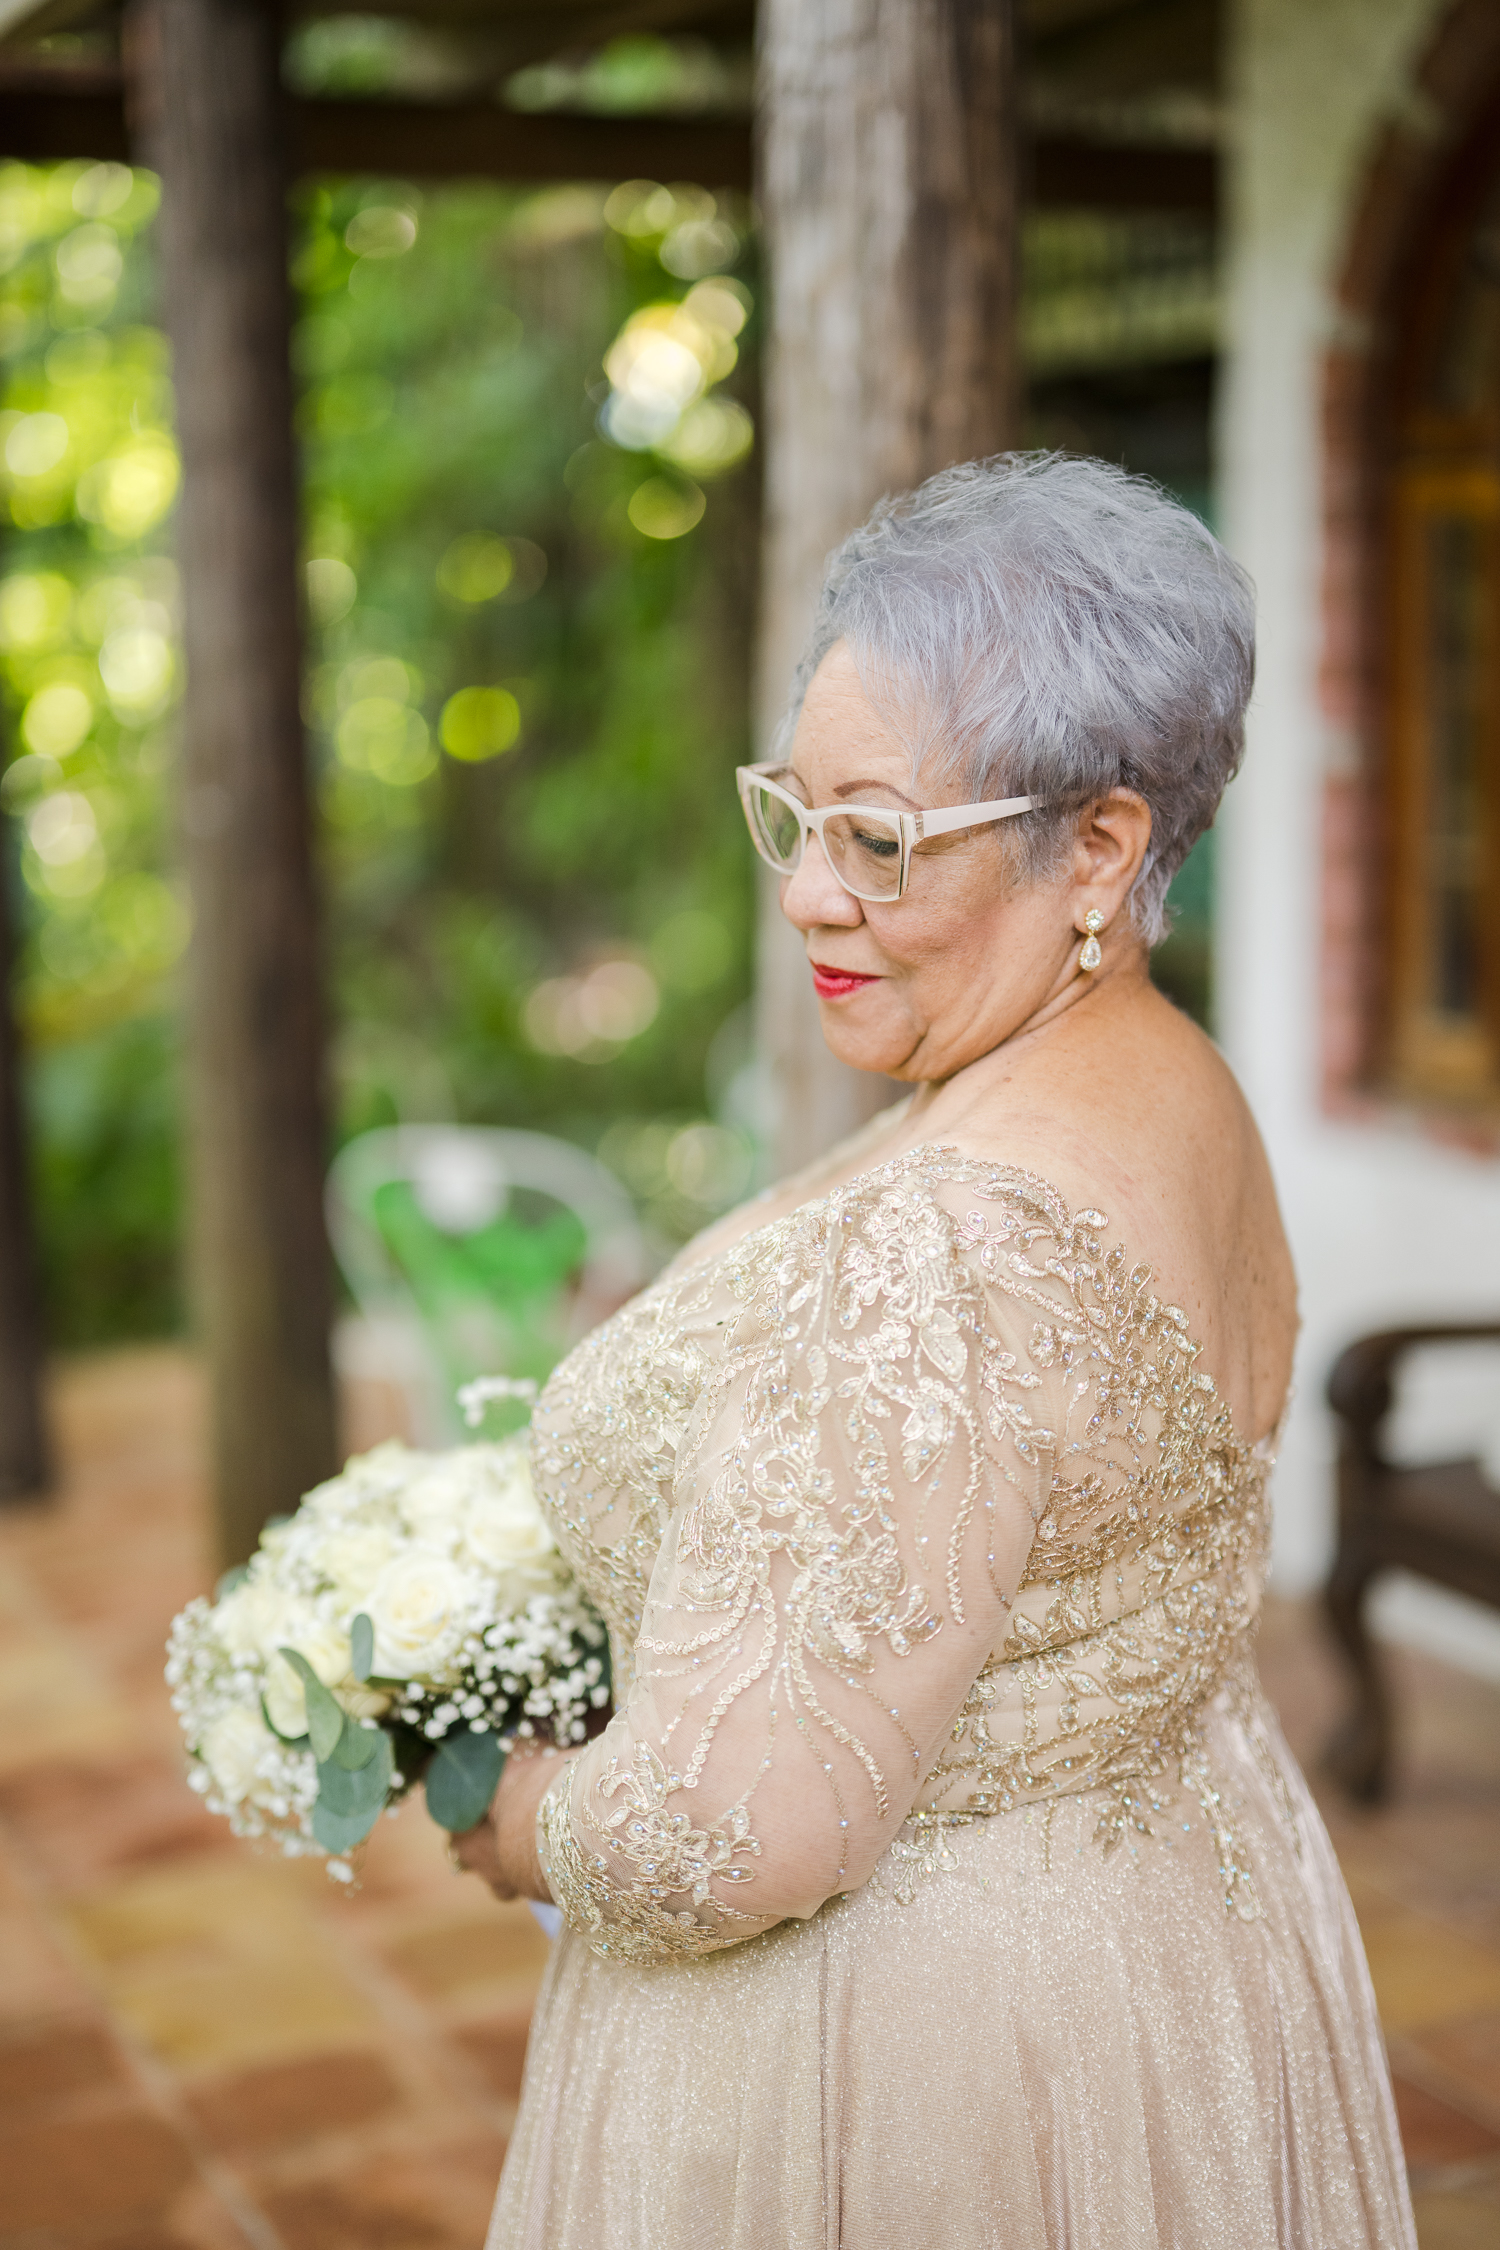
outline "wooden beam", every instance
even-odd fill
[[[298,490],[293,450],[284,144],[275,17],[255,0],[139,0],[128,23],[132,93],[145,153],[164,180],[160,236],[166,325],[172,345],[183,484],[177,522],[187,680],[183,714],[183,831],[195,922],[189,964],[188,1132],[193,1299],[211,1379],[213,1464],[222,1560],[243,1559],[265,1523],[337,1466],[329,1338],[333,1291],[323,1212],[322,1012],[305,749],[299,706]]]
[[[763,447],[766,483],[759,686],[761,736],[783,708],[795,663],[813,619],[826,556],[883,494],[907,489],[941,468],[1015,443],[1019,426],[1017,131],[1012,10],[1008,0],[768,0],[762,16],[765,115],[759,195],[769,262],[771,318],[764,374]],[[782,920],[769,882],[762,919],[758,994],[760,1042],[776,1087],[778,1162],[786,1170],[811,1160],[893,1095],[889,1081],[862,1077],[834,1060],[824,1045],[802,941]]]
[[[1219,159],[1211,149],[1123,146],[1055,136],[1038,136],[1029,143],[1025,200],[1040,208],[1194,210],[1213,215],[1217,212]]]
[[[50,1482],[50,1465],[42,1397],[44,1330],[28,1189],[20,1045],[10,996],[16,943],[12,917],[13,859],[8,821],[0,820],[0,1503],[41,1497]]]
[[[748,190],[752,171],[750,126],[743,118],[612,117],[511,112],[492,102],[304,99],[287,103],[289,161],[294,172],[410,177],[478,177],[522,181],[616,180],[649,177]],[[35,162],[82,157],[122,161],[131,153],[120,75],[111,69],[39,67],[0,63],[0,154]]]
[[[113,69],[26,68],[0,63],[0,156],[37,163],[80,158],[128,162],[130,151],[120,73]]]
[[[299,170],[312,173],[368,173],[394,178],[475,176],[520,181],[622,180],[643,177],[747,190],[751,183],[750,129],[744,120],[640,116],[623,117],[507,111],[495,103],[461,104],[317,99],[300,101],[294,108],[295,151]]]
[[[684,179],[743,190],[752,184],[751,130],[745,120],[511,113],[491,103],[306,100],[290,104],[292,162],[303,171],[402,177],[478,177],[522,181]],[[1215,210],[1219,159],[1209,150],[1116,146],[1044,134],[1030,140],[1023,169],[1024,199],[1040,207]],[[0,66],[0,154],[35,162],[78,157],[124,161],[131,154],[118,73],[108,70]]]

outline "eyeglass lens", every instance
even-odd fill
[[[800,854],[801,829],[795,811],[779,797],[759,785],[753,785],[749,793],[749,808],[758,839],[775,865],[791,871],[797,865]]]
[[[901,838],[898,820],[863,807],[855,812],[831,814],[822,825],[824,847],[831,867],[841,882],[857,895],[872,898],[897,897],[900,883]],[[799,863],[802,830],[794,809],[762,785],[751,786],[748,807],[756,837],[774,866],[789,872]]]
[[[899,889],[901,862],[900,824],[864,809],[832,816],[823,826],[823,843],[832,868],[841,881],[857,895],[870,898],[895,897]]]

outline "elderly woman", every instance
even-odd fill
[[[778,873],[836,1055],[912,1089],[852,1143],[714,1227],[557,1370],[535,1415],[534,1474],[564,1550],[611,1625],[622,1701],[606,1732],[579,1754],[511,1763],[489,1822],[462,1849],[502,1894],[554,1899],[566,1922],[540,2001],[490,2250],[1147,2250],[1408,2250],[1414,2240],[1381,2040],[1355,1922],[1322,1824],[1259,1691],[1252,1652],[1267,1549],[1267,1484],[1294,1353],[1295,1285],[1266,1159],[1244,1101],[1216,1049],[1148,981],[1168,885],[1238,765],[1254,652],[1246,579],[1196,519],[1152,487],[1095,462],[1012,456],[948,472],[877,513],[834,557],[778,761],[739,777],[754,845]]]

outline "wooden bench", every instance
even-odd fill
[[[1325,1596],[1328,1618],[1355,1671],[1356,1707],[1330,1744],[1327,1764],[1355,1799],[1374,1803],[1386,1795],[1390,1780],[1393,1718],[1389,1688],[1365,1621],[1366,1595],[1380,1572],[1396,1567],[1500,1609],[1500,1493],[1486,1481],[1475,1458],[1400,1467],[1383,1458],[1379,1441],[1395,1395],[1394,1377],[1402,1357],[1416,1347],[1500,1340],[1500,1321],[1395,1328],[1361,1338],[1344,1351],[1331,1372],[1327,1396],[1338,1423],[1338,1545]]]

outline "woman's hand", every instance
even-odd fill
[[[535,1821],[540,1800],[562,1771],[564,1755],[542,1749],[516,1750],[510,1754],[489,1812],[475,1828],[451,1838],[450,1855],[455,1867],[481,1876],[498,1899],[526,1898],[547,1901],[551,1897],[542,1877],[535,1844]]]

